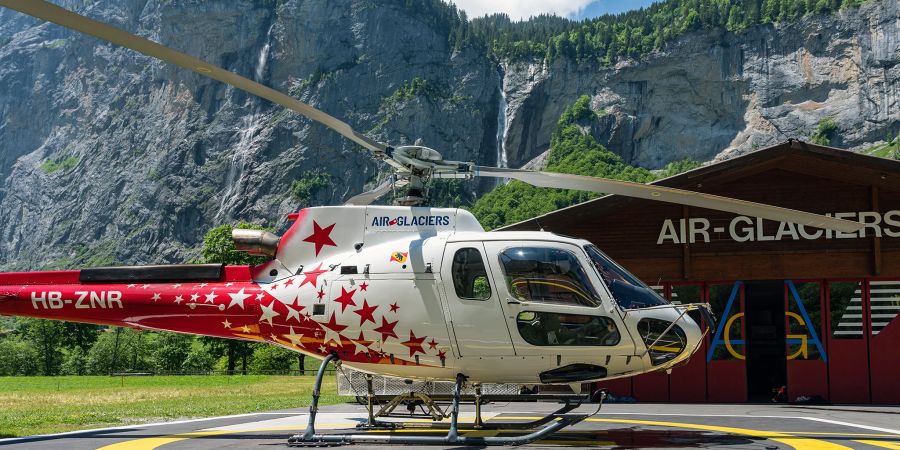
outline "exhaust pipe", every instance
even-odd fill
[[[232,239],[235,245],[236,250],[246,252],[251,255],[258,256],[275,257],[280,240],[280,237],[267,231],[244,229],[232,229]]]

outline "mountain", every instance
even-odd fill
[[[900,59],[900,17],[896,1],[875,1],[774,23],[735,28],[697,25],[641,49],[601,60],[581,54],[500,53],[489,36],[511,35],[501,27],[486,34],[485,21],[468,22],[456,9],[437,0],[290,0],[215,2],[192,0],[72,0],[59,3],[95,19],[129,30],[282,90],[350,123],[357,130],[396,145],[420,142],[441,151],[445,158],[519,167],[545,152],[560,114],[584,94],[590,96],[590,107],[598,114],[586,131],[628,163],[655,170],[674,160],[724,158],[791,137],[810,137],[824,120],[833,120],[832,144],[858,149],[900,133],[897,63]],[[79,34],[0,8],[0,230],[0,270],[124,263],[172,262],[196,258],[198,241],[209,228],[224,222],[255,221],[283,231],[287,214],[307,205],[336,204],[376,183],[387,172],[357,147],[323,127],[219,83]],[[525,27],[530,36],[552,37],[576,30],[580,23],[554,20],[554,25]],[[487,181],[464,185],[457,195],[468,202],[494,185]],[[597,24],[627,19],[627,15],[597,19]],[[679,8],[693,0],[669,0]]]

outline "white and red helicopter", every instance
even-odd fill
[[[567,174],[477,166],[471,163],[443,160],[439,152],[422,146],[391,147],[355,132],[349,125],[289,96],[219,67],[41,0],[0,0],[3,6],[103,39],[223,82],[276,103],[323,124],[360,145],[393,168],[395,173],[377,188],[349,199],[345,205],[307,208],[292,216],[293,223],[282,237],[260,231],[234,230],[236,248],[271,258],[259,266],[183,265],[112,267],[65,271],[0,274],[0,314],[43,318],[267,342],[323,359],[316,382],[320,383],[324,367],[334,360],[361,372],[412,379],[456,381],[450,430],[444,437],[315,434],[314,425],[318,386],[314,393],[309,426],[304,434],[293,437],[291,443],[391,442],[413,444],[522,444],[584,419],[587,415],[552,414],[533,433],[515,437],[464,437],[456,432],[462,383],[573,384],[667,370],[687,360],[699,347],[705,332],[686,312],[699,310],[709,324],[713,319],[703,304],[670,304],[589,242],[545,232],[486,232],[466,210],[422,207],[429,179],[489,177],[515,179],[537,186],[572,189],[650,199],[847,232],[862,228],[858,223],[756,203],[664,187]],[[373,206],[373,201],[396,188],[408,189],[399,206]]]

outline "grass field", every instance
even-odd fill
[[[313,380],[312,376],[239,376],[214,376],[90,377],[0,377],[0,437],[12,437],[102,427],[233,414],[308,406]],[[335,378],[331,376],[325,378],[320,404],[332,404],[347,400],[336,395]]]

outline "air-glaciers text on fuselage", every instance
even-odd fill
[[[449,215],[412,215],[410,216],[398,216],[394,217],[386,216],[374,216],[370,225],[374,227],[403,228],[408,227],[438,227],[449,226],[451,222]]]

